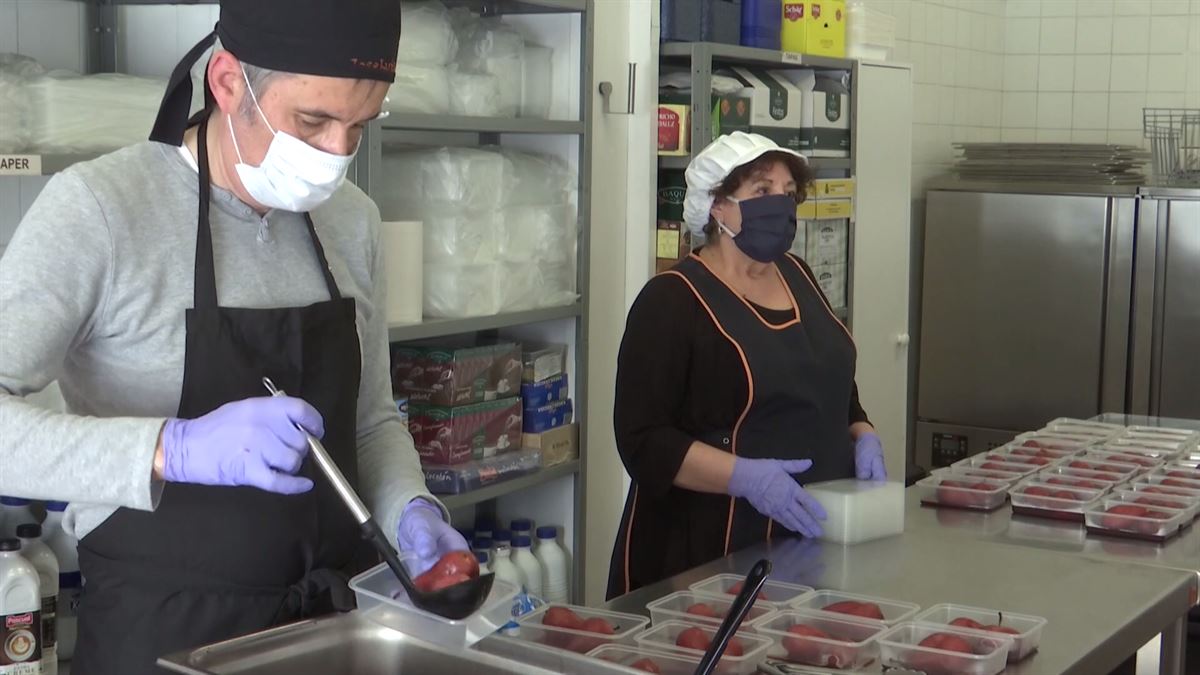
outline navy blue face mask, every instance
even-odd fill
[[[735,234],[718,221],[718,225],[730,236],[737,247],[745,254],[756,261],[763,263],[774,262],[783,256],[792,246],[797,231],[796,202],[791,195],[769,195],[738,201],[731,197],[727,198],[739,206],[742,218],[741,231]]]

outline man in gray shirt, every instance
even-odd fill
[[[303,428],[319,437],[398,547],[415,555],[421,568],[467,543],[446,522],[445,508],[427,492],[413,442],[391,399],[378,208],[344,178],[366,123],[378,115],[394,71],[400,28],[399,0],[223,0],[218,28],[186,57],[173,74],[151,140],[71,168],[53,177],[23,220],[0,263],[0,494],[71,502],[65,527],[80,539],[80,565],[86,584],[80,607],[75,673],[127,675],[152,672],[157,656],[347,605],[343,574],[362,552],[358,526],[307,457]],[[188,123],[190,66],[220,37],[206,72],[206,110]],[[69,413],[37,408],[21,398],[59,380]],[[295,397],[265,397],[264,375]]]

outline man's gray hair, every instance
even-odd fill
[[[261,98],[273,80],[288,73],[256,66],[243,61],[241,63],[250,87],[256,97]],[[248,119],[256,117],[254,106],[254,98],[250,96],[244,96],[239,106],[239,113]],[[211,54],[224,49],[219,38],[215,41]],[[199,76],[204,77],[203,70]]]

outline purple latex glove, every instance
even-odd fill
[[[806,472],[812,465],[812,460],[749,459],[737,457],[728,487],[729,495],[746,498],[759,513],[774,519],[790,530],[811,538],[819,537],[824,532],[817,520],[823,520],[828,516],[820,503],[800,486],[791,475]]]
[[[401,552],[411,553],[418,557],[415,566],[416,574],[420,574],[428,570],[444,555],[452,551],[468,551],[469,547],[464,537],[444,520],[441,510],[429,502],[419,498],[411,501],[405,508],[399,521],[397,539]]]
[[[167,421],[161,434],[164,459],[163,473],[166,481],[221,486],[248,486],[283,494],[305,493],[314,486],[310,479],[294,475],[300,468],[308,449],[306,436],[294,426],[298,424],[319,438],[324,434],[323,419],[318,411],[301,399],[289,397],[260,397],[228,403],[201,417],[189,420],[174,418]]]
[[[880,437],[875,432],[867,432],[859,436],[855,443],[855,455],[856,477],[860,480],[887,481],[887,475],[883,457],[883,450]]]

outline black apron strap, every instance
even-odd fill
[[[189,124],[188,115],[191,108],[193,91],[191,73],[192,66],[197,62],[202,54],[214,45],[217,35],[216,28],[190,49],[172,71],[153,127],[149,139],[155,141],[175,146],[182,145],[184,134]],[[210,94],[205,77],[205,94],[206,108],[211,107]]]
[[[340,300],[342,297],[333,276],[322,245],[316,232],[314,224],[310,214],[306,212],[304,215],[312,244],[318,260],[319,265],[325,281],[331,300]]]
[[[210,209],[211,183],[207,146],[207,133],[210,116],[205,116],[200,123],[197,140],[199,184],[197,231],[194,271],[194,307],[215,309],[218,305],[215,278],[215,270],[209,213]]]

